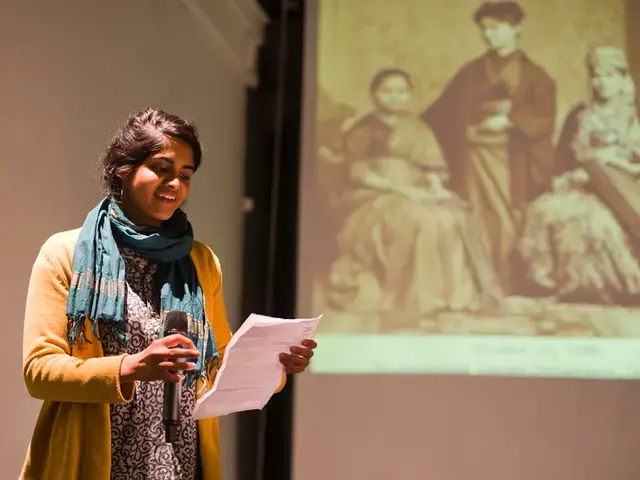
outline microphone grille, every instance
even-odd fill
[[[188,318],[186,312],[182,311],[170,311],[166,313],[164,324],[164,334],[167,335],[175,333],[180,333],[186,335],[188,331]]]

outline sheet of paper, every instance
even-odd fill
[[[289,351],[290,346],[299,345],[304,339],[312,338],[321,317],[306,319],[283,319],[251,314],[232,338],[226,349],[222,364],[218,372],[212,389],[197,401],[193,414],[196,419],[210,418],[247,410],[262,409],[281,384],[284,368],[279,360],[279,353]]]

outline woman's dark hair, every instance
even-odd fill
[[[123,189],[122,179],[126,178],[132,173],[150,156],[163,150],[167,138],[182,140],[192,148],[194,167],[197,171],[202,159],[202,150],[196,127],[188,121],[159,109],[148,108],[131,115],[124,126],[120,128],[115,135],[101,160],[101,177],[108,196],[116,201],[122,201]]]
[[[474,20],[478,25],[485,18],[491,18],[496,20],[508,22],[514,25],[521,23],[525,17],[525,13],[521,6],[516,1],[487,1],[480,6],[474,13]]]
[[[392,68],[388,69],[384,69],[377,72],[374,76],[370,84],[370,93],[375,93],[380,87],[385,80],[390,77],[399,76],[403,77],[406,81],[410,88],[413,88],[413,84],[410,77],[409,73],[404,70],[397,68]]]

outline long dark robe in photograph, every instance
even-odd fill
[[[546,189],[552,176],[554,152],[552,141],[556,116],[556,89],[554,80],[523,53],[519,51],[503,59],[491,52],[469,62],[456,73],[433,104],[423,112],[422,118],[431,128],[443,151],[451,173],[451,188],[462,197],[470,201],[485,227],[487,248],[491,251],[494,267],[506,292],[512,290],[512,257],[521,227],[523,213],[530,202]],[[512,126],[507,132],[491,132],[481,126],[490,116],[507,114]]]

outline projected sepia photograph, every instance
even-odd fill
[[[307,260],[307,302],[313,311],[324,312],[322,333],[373,333],[478,334],[532,336],[640,337],[640,122],[635,78],[640,74],[629,49],[638,39],[628,24],[626,2],[582,0],[458,1],[454,10],[445,0],[388,2],[384,0],[322,0],[319,11],[314,117],[313,200],[313,258]]]

